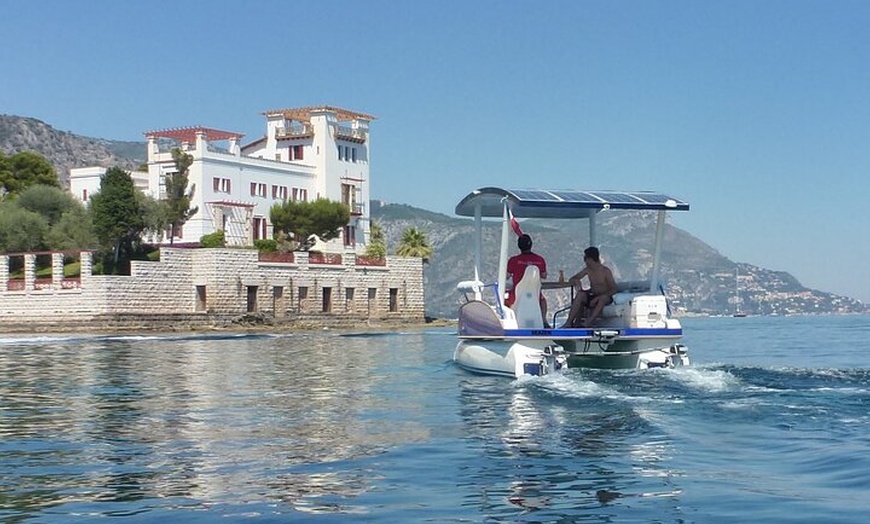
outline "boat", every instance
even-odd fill
[[[677,198],[656,192],[556,190],[485,187],[471,192],[457,204],[455,211],[458,216],[474,217],[474,278],[458,283],[457,290],[466,298],[458,313],[457,335],[458,341],[452,358],[458,366],[474,373],[518,378],[527,375],[545,375],[574,367],[617,369],[673,368],[690,364],[687,348],[681,343],[683,332],[679,320],[673,317],[660,279],[661,253],[667,211],[688,211],[689,204]],[[567,319],[567,307],[556,311],[546,326],[542,317],[538,297],[541,290],[565,288],[573,290],[568,282],[542,282],[536,266],[529,266],[515,290],[516,300],[510,308],[504,302],[509,252],[516,248],[511,234],[517,218],[535,218],[552,222],[571,219],[588,219],[590,245],[597,245],[597,214],[610,210],[655,211],[656,230],[651,273],[648,281],[618,283],[618,292],[596,323],[587,328],[557,327]],[[497,273],[486,280],[483,274],[483,218],[501,218],[501,234]]]
[[[748,315],[740,310],[740,304],[742,300],[740,295],[739,284],[739,267],[735,271],[735,311],[732,317],[742,318]]]

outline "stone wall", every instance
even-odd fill
[[[162,247],[159,262],[132,261],[130,276],[91,275],[92,257],[90,252],[81,252],[81,276],[76,279],[63,279],[62,253],[51,253],[52,279],[35,279],[36,254],[24,254],[24,279],[10,279],[9,255],[0,255],[0,281],[7,284],[0,291],[0,329],[18,326],[86,327],[89,323],[97,327],[156,327],[180,322],[189,327],[219,325],[242,321],[259,322],[288,326],[298,325],[339,327],[424,321],[424,302],[422,260],[417,258],[387,256],[385,261],[370,261],[352,254],[322,256],[304,252],[283,255],[263,256],[253,249],[185,249]]]

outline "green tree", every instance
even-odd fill
[[[189,168],[193,162],[193,156],[182,151],[178,148],[174,148],[171,152],[176,168],[176,172],[169,175],[166,179],[166,200],[167,224],[171,227],[169,239],[172,246],[175,234],[198,210],[198,207],[190,208],[190,203],[194,193],[195,185],[188,189],[189,175]]]
[[[292,236],[302,249],[307,248],[310,236],[316,235],[325,241],[333,239],[338,237],[342,229],[348,222],[350,218],[350,211],[347,205],[320,198],[312,202],[298,201],[286,201],[274,204],[270,210],[270,219],[275,229],[276,238],[281,233]]]
[[[425,233],[412,226],[404,231],[396,252],[401,256],[417,257],[422,258],[424,262],[427,262],[431,256],[433,251],[429,245]]]
[[[366,256],[373,257],[384,257],[387,251],[386,246],[386,242],[382,227],[379,223],[372,221],[370,229],[370,241],[367,246],[366,251]]]
[[[32,185],[39,184],[60,187],[57,175],[51,163],[44,157],[34,152],[27,151],[17,153],[11,156],[6,156],[0,153],[0,192],[7,194],[17,194]]]
[[[120,168],[114,167],[108,169],[101,179],[100,191],[91,197],[91,209],[95,236],[102,249],[111,253],[114,273],[121,270],[122,265],[127,263],[134,254],[134,250],[146,225],[142,213],[136,193],[137,191],[130,175]]]
[[[144,226],[143,232],[152,234],[158,241],[162,241],[165,231],[169,224],[167,219],[168,213],[168,205],[166,201],[158,200],[140,191],[135,191],[137,204],[141,212]]]
[[[84,208],[71,194],[55,186],[50,186],[42,184],[36,184],[23,189],[17,197],[17,202],[22,208],[39,214],[46,218],[49,224],[54,224],[58,222],[63,214],[77,206]]]
[[[84,206],[78,205],[63,213],[58,221],[52,225],[45,238],[49,249],[58,250],[93,249],[98,246],[90,214]]]
[[[48,222],[44,217],[37,213],[22,208],[15,201],[2,201],[0,205],[0,250],[7,253],[32,251],[45,249],[44,239],[49,228]]]

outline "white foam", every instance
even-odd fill
[[[729,372],[722,370],[707,369],[696,367],[687,367],[675,369],[670,371],[675,379],[688,387],[699,390],[709,392],[718,392],[725,391],[736,388],[740,386],[740,380]]]

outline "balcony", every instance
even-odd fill
[[[309,138],[314,136],[314,131],[312,125],[305,123],[307,124],[296,124],[281,128],[276,128],[276,139],[288,139]]]
[[[335,125],[334,128],[334,134],[335,138],[357,143],[365,143],[368,134],[367,130]]]

